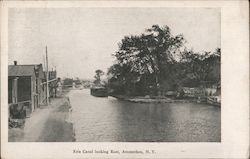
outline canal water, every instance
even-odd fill
[[[221,138],[221,124],[220,120],[221,116],[221,112],[220,107],[212,106],[204,104],[188,103],[161,103],[157,104],[153,103],[134,103],[123,101],[111,97],[105,98],[90,96],[90,90],[85,89],[83,90],[72,90],[69,94],[70,101],[72,106],[72,118],[76,137],[76,141],[83,142],[220,142]]]

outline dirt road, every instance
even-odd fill
[[[69,121],[71,112],[70,113],[71,108],[70,103],[67,97],[62,97],[60,98],[56,98],[52,100],[50,105],[48,106],[43,106],[32,113],[31,117],[26,119],[25,125],[23,129],[17,128],[9,129],[9,141],[12,142],[20,142],[70,142],[75,141],[74,136],[74,132],[72,123]]]

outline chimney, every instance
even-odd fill
[[[14,61],[14,65],[17,65],[17,61]]]

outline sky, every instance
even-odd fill
[[[9,9],[8,28],[8,48],[9,64],[13,64],[14,60],[18,61],[18,64],[44,64],[45,54],[45,47],[48,46],[49,69],[56,69],[60,78],[69,77],[73,78],[78,77],[82,79],[92,79],[95,74],[95,70],[100,69],[107,73],[107,68],[112,65],[115,59],[112,55],[118,48],[118,44],[125,35],[138,35],[144,32],[146,28],[150,28],[153,25],[157,24],[160,26],[169,25],[173,35],[183,34],[187,42],[186,46],[196,52],[207,51],[213,51],[220,46],[220,12],[219,8],[13,8]]]

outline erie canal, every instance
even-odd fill
[[[212,106],[204,104],[188,103],[133,103],[116,99],[111,97],[105,98],[99,98],[90,95],[90,90],[86,89],[81,90],[71,90],[69,94],[70,102],[72,106],[72,117],[76,141],[81,142],[177,142],[220,142],[221,138],[221,111],[220,107]]]

